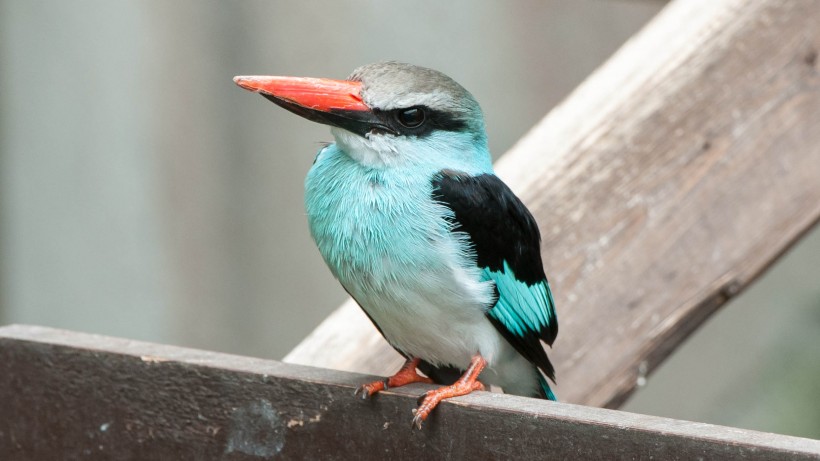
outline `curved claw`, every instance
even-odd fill
[[[361,395],[361,399],[365,400],[370,397],[381,391],[389,388],[389,382],[388,377],[384,379],[379,381],[375,381],[370,383],[364,384],[356,388],[354,392],[354,396]]]
[[[411,423],[411,430],[415,428],[421,431],[423,422],[426,418],[426,416],[424,417],[416,410],[418,409],[413,409],[412,412],[414,416]]]
[[[436,389],[428,392],[418,398],[419,405],[417,409],[413,409],[414,418],[411,424],[420,430],[423,423],[440,402],[448,398],[464,395],[479,390],[483,391],[485,388],[481,382],[476,381],[471,383],[467,382],[457,382],[456,384]]]
[[[419,400],[418,408],[413,410],[414,417],[412,423],[416,428],[421,429],[423,423],[440,402],[445,399],[458,396],[465,395],[477,390],[485,390],[484,384],[476,380],[487,363],[480,355],[475,355],[469,368],[454,384],[429,391],[421,396]]]
[[[358,387],[354,392],[354,396],[361,394],[361,399],[366,399],[381,391],[406,385],[412,383],[422,382],[425,383],[430,383],[434,382],[430,378],[421,376],[417,373],[416,368],[420,364],[420,359],[415,358],[407,360],[401,369],[394,375],[385,379],[368,383]]]

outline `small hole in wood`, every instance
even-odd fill
[[[804,61],[808,66],[812,67],[816,64],[817,58],[817,51],[814,49],[810,49],[806,54],[804,57]]]
[[[702,145],[701,147],[703,151],[708,151],[712,146],[710,141],[709,140],[705,140]]]

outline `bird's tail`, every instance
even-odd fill
[[[546,378],[540,373],[538,373],[539,386],[541,391],[542,397],[543,398],[554,401],[558,401],[555,395],[550,387],[548,382]]]

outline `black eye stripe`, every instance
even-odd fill
[[[468,125],[466,120],[453,114],[439,110],[435,110],[425,106],[415,106],[383,111],[376,109],[373,112],[384,124],[400,135],[423,137],[428,135],[436,131],[461,131],[467,129]],[[403,124],[399,117],[401,113],[413,110],[416,109],[422,112],[424,117],[423,122],[415,126],[410,126]],[[414,117],[418,114],[414,112]]]

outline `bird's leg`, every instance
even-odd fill
[[[355,396],[361,394],[363,400],[373,395],[380,391],[390,388],[398,387],[417,382],[433,384],[433,382],[430,378],[424,377],[418,374],[416,370],[421,360],[418,358],[413,358],[407,360],[398,372],[391,377],[359,386],[354,393]]]
[[[470,365],[463,375],[452,385],[443,387],[427,392],[419,399],[420,403],[418,408],[413,410],[414,417],[413,421],[413,425],[420,429],[423,423],[435,407],[444,399],[468,394],[476,390],[485,390],[484,385],[480,382],[476,380],[487,364],[486,360],[478,354],[472,358]]]

